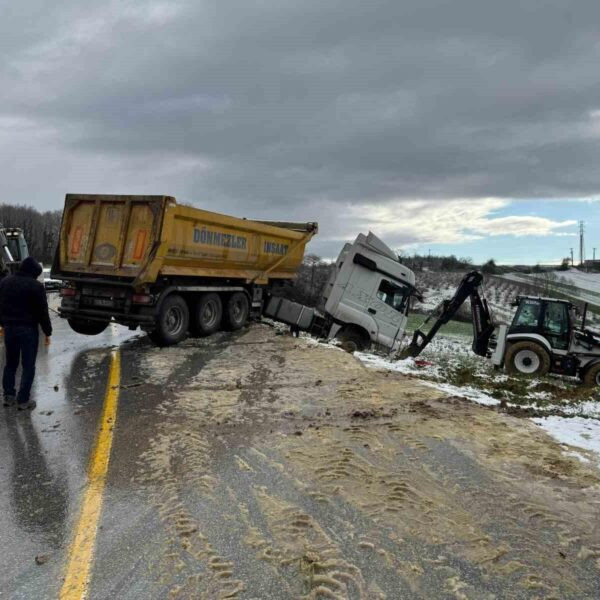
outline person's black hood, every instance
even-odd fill
[[[19,268],[19,272],[37,279],[43,271],[42,267],[33,257],[29,256],[23,260]]]

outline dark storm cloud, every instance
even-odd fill
[[[312,210],[333,221],[349,204],[380,204],[405,198],[557,197],[591,195],[600,189],[600,108],[600,3],[596,1],[430,1],[294,1],[182,2],[46,3],[23,0],[3,12],[0,33],[2,47],[0,141],[5,156],[2,180],[12,200],[57,206],[67,188],[91,186],[100,191],[166,191],[212,208],[285,218]],[[38,177],[22,180],[31,167]]]

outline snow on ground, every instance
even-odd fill
[[[428,289],[424,291],[424,301],[416,304],[419,309],[425,312],[429,312],[436,308],[444,299],[448,299],[452,297],[456,290],[456,286],[447,286],[440,289]]]
[[[573,299],[583,302],[587,302],[592,305],[600,306],[600,273],[584,273],[573,269],[569,271],[556,271],[538,274],[512,273],[503,274],[498,276],[499,279],[505,280],[516,284],[527,285],[536,285],[540,288],[549,290],[548,295],[553,295],[553,292],[564,294]]]
[[[426,374],[429,377],[442,377],[442,372],[440,367],[430,363],[430,361],[421,361],[410,358],[403,360],[394,361],[387,358],[368,353],[356,353],[355,355],[366,365],[373,368],[387,370],[418,377]],[[482,390],[470,385],[462,386],[454,385],[440,381],[432,381],[427,379],[423,379],[424,384],[443,391],[449,395],[458,395],[469,399],[477,403],[485,405],[499,405],[500,401],[483,392]],[[436,345],[441,346],[450,347],[442,343]],[[422,362],[426,363],[421,366]]]
[[[575,417],[567,418],[556,416],[550,416],[548,417],[531,419],[561,443],[576,447],[582,448],[596,454],[596,460],[600,460],[600,421],[581,417]],[[576,452],[565,452],[575,456],[584,460],[590,460]]]
[[[600,273],[598,272],[593,273],[580,271],[576,269],[571,269],[568,271],[554,271],[553,273],[558,279],[560,281],[564,280],[568,284],[575,286],[583,290],[599,293],[600,295]]]
[[[414,308],[418,311],[428,314],[440,304],[443,300],[452,298],[464,274],[460,272],[439,272],[429,271],[424,273],[417,273],[417,287],[423,292],[423,302],[415,302]],[[523,286],[520,282],[511,283],[500,279],[488,278],[484,287],[484,294],[496,320],[501,323],[507,323],[511,321],[515,311],[512,302],[517,295],[524,292]],[[461,311],[464,317],[471,313],[467,302]]]

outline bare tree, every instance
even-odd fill
[[[335,264],[325,261],[320,257],[314,254],[307,254],[304,259],[298,270],[296,279],[292,286],[288,287],[286,291],[286,296],[295,301],[312,306],[319,306],[322,301],[322,293],[331,272]]]

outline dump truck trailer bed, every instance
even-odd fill
[[[168,196],[128,196],[67,194],[61,227],[60,240],[51,275],[64,282],[60,312],[77,332],[90,334],[99,333],[112,321],[134,328],[141,326],[160,344],[178,343],[189,329],[200,334],[208,334],[223,324],[230,328],[239,328],[251,313],[260,314],[266,294],[274,285],[292,279],[303,258],[306,244],[317,231],[317,224],[255,221],[233,217],[177,204],[175,198]]]

